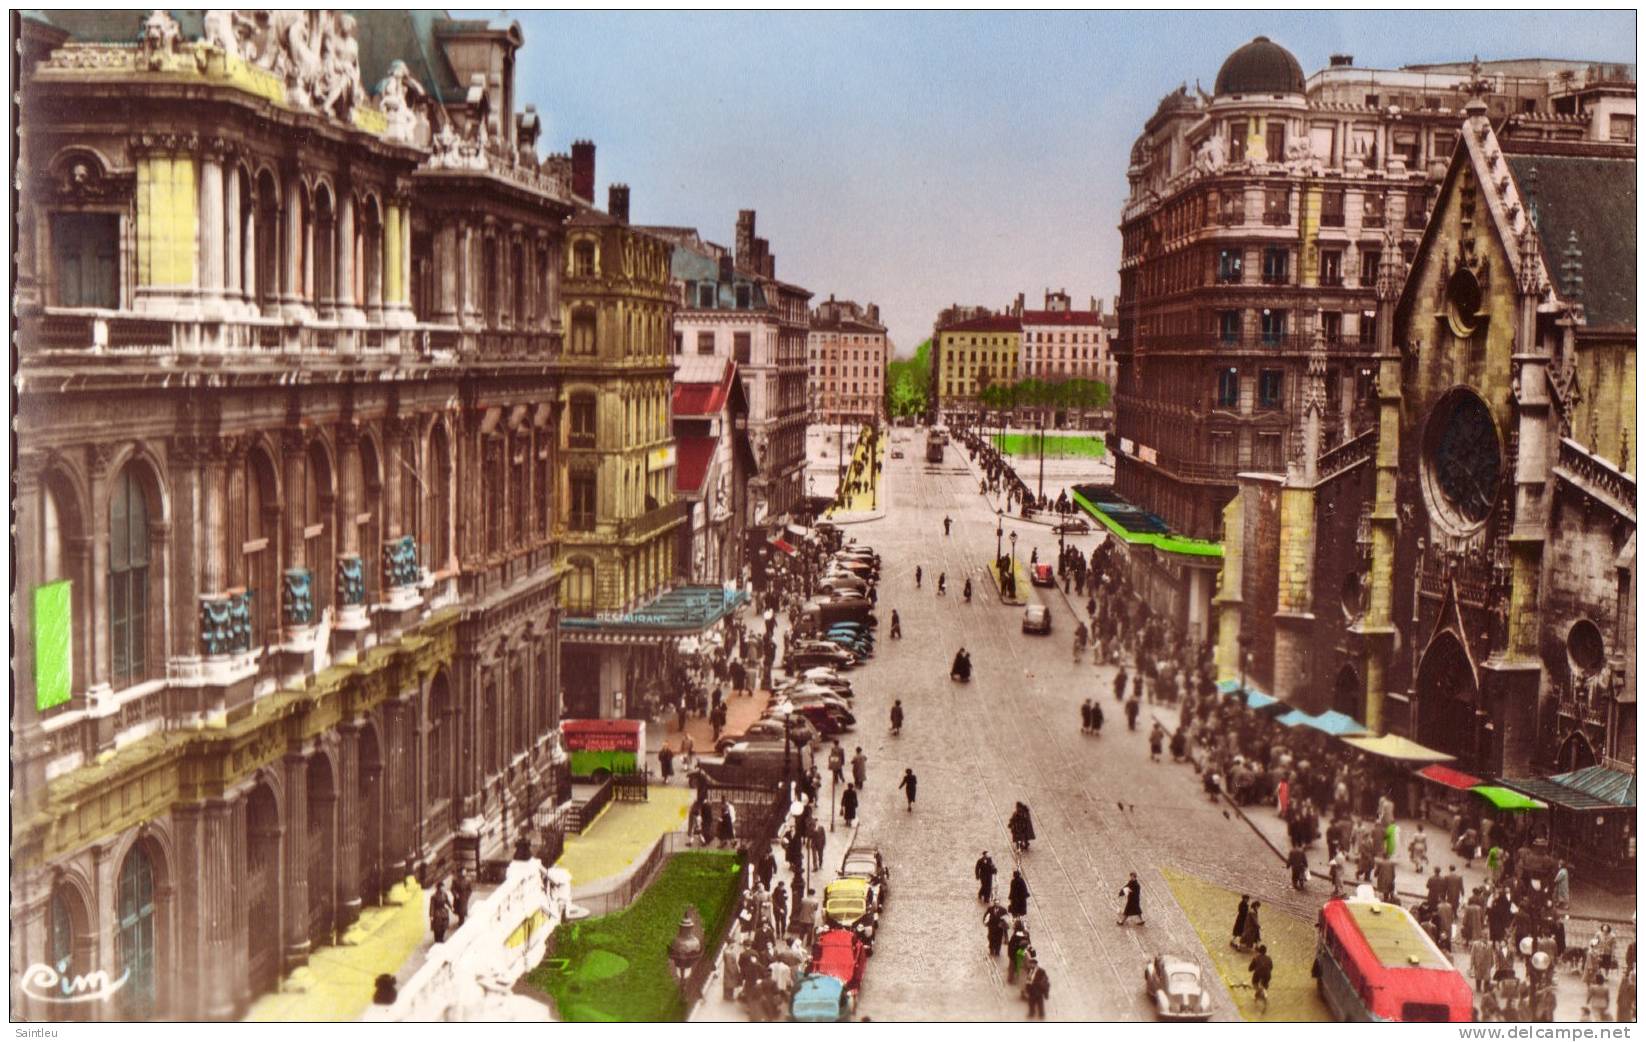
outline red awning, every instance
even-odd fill
[[[1427,779],[1461,791],[1467,791],[1484,782],[1480,779],[1458,770],[1435,764],[1423,768],[1416,773]]]
[[[781,538],[769,540],[770,545],[792,556],[798,554],[796,548]]]

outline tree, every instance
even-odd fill
[[[923,415],[928,408],[930,376],[930,343],[929,338],[918,346],[913,358],[893,359],[887,364],[886,403],[888,415],[895,417]]]

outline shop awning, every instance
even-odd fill
[[[1421,777],[1461,791],[1467,791],[1483,784],[1483,780],[1472,775],[1434,763],[1416,772]]]
[[[1306,725],[1312,718],[1300,710],[1293,709],[1275,718],[1275,723],[1289,728]]]
[[[683,586],[665,592],[635,611],[627,613],[603,612],[590,616],[561,618],[561,629],[564,637],[571,640],[633,641],[638,640],[655,641],[659,638],[675,639],[703,632],[729,614],[748,598],[742,590],[729,590],[719,586]]]
[[[1482,784],[1472,787],[1470,791],[1482,797],[1499,810],[1515,811],[1547,809],[1547,803],[1511,789],[1502,786]]]
[[[1231,679],[1226,679],[1217,681],[1217,688],[1220,694],[1231,694],[1236,692],[1239,688],[1239,684],[1237,680]]]
[[[1262,710],[1266,708],[1280,706],[1279,700],[1260,691],[1248,689],[1246,696],[1246,705],[1253,710]]]
[[[1636,806],[1636,778],[1634,774],[1597,766],[1591,766],[1575,771],[1553,776],[1551,780],[1611,806],[1632,808]]]
[[[786,528],[786,532],[800,540],[806,540],[812,538],[814,533],[809,529],[803,526],[791,523]]]
[[[1363,735],[1367,733],[1366,728],[1350,716],[1334,710],[1329,710],[1317,715],[1293,709],[1276,718],[1276,723],[1289,727],[1305,727],[1335,736],[1356,735]]]
[[[793,545],[781,538],[769,540],[769,545],[791,556],[797,555],[798,551]]]
[[[1503,784],[1528,795],[1569,810],[1588,812],[1623,810],[1632,810],[1635,805],[1634,777],[1629,774],[1599,767],[1592,767],[1549,778],[1505,779]],[[1587,787],[1589,792],[1570,783],[1574,781]]]
[[[1344,736],[1342,740],[1353,747],[1367,753],[1391,760],[1416,763],[1437,763],[1454,761],[1455,757],[1428,748],[1398,735],[1383,735],[1379,736]]]

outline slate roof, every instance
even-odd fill
[[[88,43],[122,43],[137,42],[150,13],[150,9],[132,10],[49,9],[22,12],[24,16],[56,27],[68,33],[72,41]],[[204,10],[169,10],[169,14],[178,22],[183,36],[190,39],[201,37]]]
[[[1073,326],[1098,326],[1103,324],[1103,316],[1101,312],[1085,310],[1075,311],[1024,310],[1021,321],[1024,326],[1056,325]]]
[[[1018,317],[1009,315],[1003,316],[985,316],[945,326],[939,332],[985,332],[1015,333],[1020,332],[1022,323]]]
[[[436,25],[452,20],[446,11],[426,9],[397,10],[381,9],[352,9],[347,11],[358,23],[359,62],[362,82],[375,93],[377,85],[385,78],[392,61],[402,60],[421,84],[443,102],[464,101],[467,88],[457,82],[455,75],[435,42]]]
[[[1535,209],[1545,265],[1560,297],[1565,299],[1563,266],[1569,237],[1575,230],[1581,255],[1583,284],[1582,297],[1588,326],[1636,328],[1637,259],[1636,252],[1636,163],[1633,157],[1509,154],[1513,142],[1504,142],[1505,156],[1522,194]],[[1531,175],[1536,170],[1535,187]]]

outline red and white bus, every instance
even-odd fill
[[[1407,910],[1372,899],[1328,900],[1319,914],[1317,948],[1313,971],[1322,996],[1338,1021],[1415,1022],[1470,1022],[1473,1018],[1473,994],[1467,981]]]

